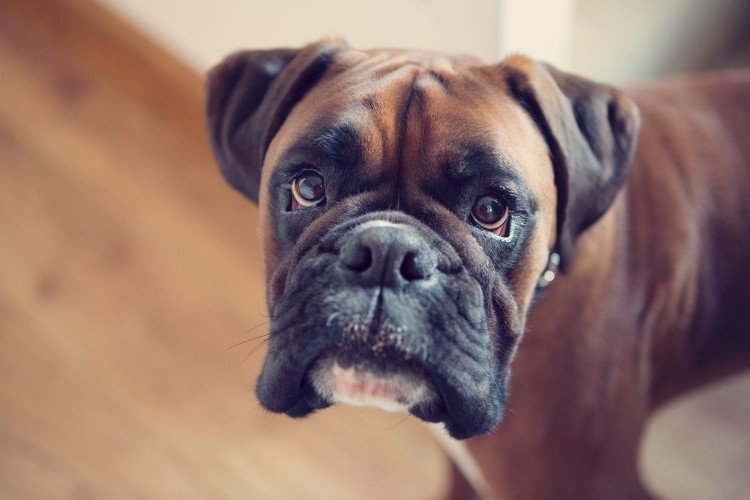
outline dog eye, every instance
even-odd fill
[[[474,222],[479,226],[501,236],[507,236],[508,223],[510,214],[508,205],[496,197],[491,195],[485,195],[477,199],[472,209],[471,216]]]
[[[292,191],[291,210],[297,210],[318,205],[324,201],[325,197],[325,188],[323,178],[319,173],[312,171],[305,171],[295,178],[292,184],[291,191]]]

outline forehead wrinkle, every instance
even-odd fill
[[[496,149],[481,145],[471,144],[461,144],[444,153],[445,172],[448,177],[456,180],[460,180],[475,176],[496,176],[500,174],[517,181],[523,180],[520,174],[512,165],[512,161]]]
[[[356,128],[348,124],[339,124],[324,131],[312,140],[312,146],[325,156],[338,163],[346,162],[360,157],[363,149],[363,142]]]
[[[307,127],[308,131],[297,138],[287,150],[287,155],[294,156],[311,156],[315,158],[326,160],[336,163],[359,163],[371,148],[369,134],[362,134],[363,125],[368,126],[367,120],[363,118],[367,113],[356,109],[349,111],[332,124],[329,118],[321,119]]]

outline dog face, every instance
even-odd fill
[[[569,262],[575,238],[606,210],[624,180],[637,128],[637,112],[629,101],[612,89],[559,73],[519,56],[492,67],[471,58],[386,50],[360,52],[336,43],[319,43],[303,49],[239,53],[212,71],[209,81],[209,131],[220,166],[230,183],[258,202],[265,245],[269,311],[272,317],[268,354],[256,388],[259,400],[267,409],[298,417],[337,402],[405,410],[426,421],[444,422],[451,436],[464,438],[492,431],[500,422],[508,389],[510,361],[520,339],[537,284],[553,248],[562,254],[564,268]]]

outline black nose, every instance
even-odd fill
[[[355,229],[342,246],[340,252],[340,259],[346,268],[357,273],[362,285],[379,285],[392,287],[409,282],[429,278],[437,268],[437,252],[430,247],[417,230],[405,224],[398,224],[382,221],[374,221]]]

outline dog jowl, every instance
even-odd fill
[[[269,349],[257,386],[258,400],[269,410],[299,417],[338,402],[408,411],[426,421],[443,422],[451,436],[462,439],[492,431],[501,421],[510,381],[511,362],[551,253],[559,254],[562,271],[569,265],[576,238],[607,210],[626,177],[638,127],[638,109],[619,92],[517,56],[491,66],[471,58],[392,50],[358,51],[342,44],[323,42],[295,50],[246,51],[231,56],[209,73],[207,121],[214,152],[226,180],[259,205],[266,260],[268,306],[272,316]]]

